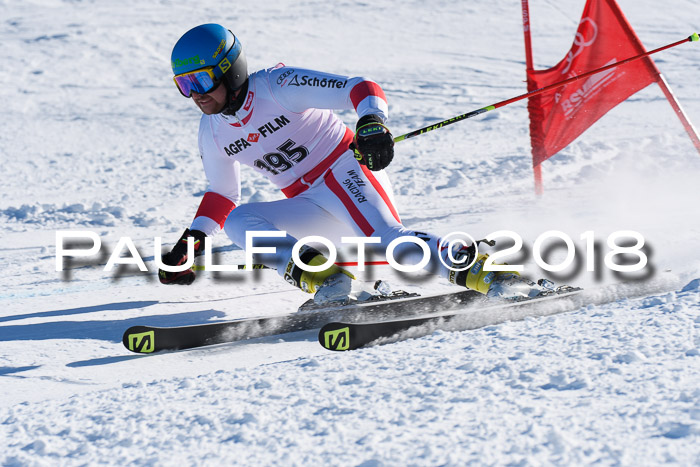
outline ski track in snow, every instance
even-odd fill
[[[67,0],[0,1],[0,69],[2,193],[0,200],[0,278],[4,285],[0,295],[0,465],[113,465],[305,465],[316,463],[363,465],[700,465],[700,217],[698,213],[700,158],[658,88],[651,85],[611,111],[580,138],[543,165],[545,192],[540,199],[533,194],[526,108],[524,101],[398,144],[395,161],[389,169],[404,224],[444,235],[457,229],[478,236],[504,229],[518,232],[527,247],[518,258],[532,277],[542,275],[531,257],[533,241],[546,230],[565,231],[576,243],[578,264],[551,279],[585,287],[591,304],[572,313],[542,306],[537,316],[473,313],[440,330],[414,329],[412,339],[340,354],[323,351],[312,331],[144,357],[127,352],[121,344],[122,331],[135,324],[172,326],[277,314],[294,310],[308,298],[270,272],[203,274],[192,287],[161,287],[154,275],[130,266],[106,273],[103,269],[121,236],[131,237],[150,271],[154,271],[155,236],[169,246],[189,223],[207,186],[196,150],[197,109],[174,90],[168,61],[172,45],[185,30],[203,22],[221,22],[242,38],[251,70],[278,63],[369,77],[383,85],[390,103],[390,127],[397,135],[525,92],[520,4],[504,0],[465,2],[364,2],[236,2],[235,6],[204,0],[194,8],[188,2],[75,2]],[[648,50],[697,32],[698,3],[618,0]],[[530,2],[536,68],[552,66],[568,52],[584,1]],[[700,69],[700,46],[695,42],[654,56],[692,122],[700,123],[700,89],[692,78]],[[618,230],[638,230],[646,240],[650,274],[631,282],[603,267],[607,236]],[[97,258],[69,261],[65,273],[54,271],[57,230],[91,230],[99,235],[104,248]],[[448,291],[451,286],[420,274],[410,277],[376,267],[364,273],[365,279],[386,278],[396,287],[427,294]],[[243,196],[246,201],[274,200],[282,196],[258,175],[244,169]],[[243,253],[220,235],[214,241],[220,263],[243,263]],[[595,231],[597,271],[585,272],[586,245],[580,234]],[[354,128],[354,113],[345,111],[339,115]],[[550,263],[564,259],[564,251],[552,250]]]

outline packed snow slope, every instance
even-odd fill
[[[0,265],[0,465],[219,465],[223,463],[249,465],[385,465],[700,464],[700,157],[658,87],[650,86],[616,108],[543,167],[545,193],[534,196],[525,101],[400,143],[389,169],[404,224],[443,235],[462,230],[478,237],[504,229],[522,236],[524,249],[507,260],[521,263],[530,277],[547,275],[533,262],[533,241],[549,229],[567,233],[576,245],[576,262],[552,279],[586,287],[592,305],[572,312],[534,317],[498,315],[475,330],[440,331],[423,337],[346,353],[329,353],[318,346],[315,330],[193,350],[146,356],[131,354],[120,344],[123,331],[133,324],[172,326],[292,312],[308,298],[270,271],[204,274],[190,287],[160,286],[152,263],[157,236],[169,247],[187,227],[207,186],[195,145],[199,113],[191,101],[181,97],[172,82],[169,60],[172,44],[188,29],[205,21],[226,24],[243,40],[251,71],[278,63],[373,78],[386,89],[395,136],[526,92],[520,3],[511,1],[335,1],[232,2],[0,0],[0,163]],[[618,0],[647,49],[682,39],[699,30],[700,4],[692,0]],[[531,19],[536,68],[553,66],[569,51],[584,0],[531,0]],[[664,52],[654,57],[692,121],[700,125],[700,46],[694,42]],[[603,262],[609,235],[627,229],[642,234],[650,262],[640,274],[614,274]],[[56,272],[56,232],[93,231],[102,240],[100,254],[67,262],[65,272]],[[409,277],[381,267],[367,270],[365,278],[386,277],[398,288],[429,294],[451,289],[447,284],[419,273]],[[103,270],[120,237],[131,237],[150,272],[142,274],[135,265]],[[243,190],[246,202],[281,198],[265,180],[246,169]],[[221,234],[213,239],[220,263],[241,263],[244,254]],[[595,271],[588,272],[586,234],[595,241]],[[555,247],[548,259],[552,265],[564,260],[565,249]],[[351,111],[339,114],[353,129],[356,118]]]

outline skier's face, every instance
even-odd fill
[[[208,93],[202,94],[192,91],[191,97],[195,103],[204,114],[210,115],[220,113],[223,109],[226,103],[226,88],[224,85],[220,85],[213,91]]]

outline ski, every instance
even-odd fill
[[[556,300],[574,296],[584,289],[566,286],[562,286],[551,292],[545,292],[535,297],[529,298],[524,298],[505,303],[480,302],[481,306],[471,307],[450,313],[445,313],[445,309],[437,306],[429,311],[433,314],[418,317],[362,323],[340,322],[329,322],[322,327],[318,335],[319,343],[328,350],[340,351],[353,350],[381,341],[392,342],[429,334],[440,328],[449,328],[450,323],[458,320],[477,310],[483,312],[510,308],[533,307],[541,306],[546,301]],[[568,307],[556,311],[559,312],[568,311],[579,308],[583,303],[577,300],[572,300]],[[472,329],[480,326],[465,327]],[[454,328],[460,329],[459,325]]]
[[[386,321],[403,317],[415,317],[436,309],[445,310],[461,306],[482,299],[483,295],[470,290],[461,291],[432,296],[422,296],[418,294],[397,291],[385,296],[376,296],[362,302],[352,302],[347,305],[323,306],[315,305],[311,299],[300,307],[296,313],[278,316],[247,319],[174,327],[156,327],[145,325],[132,326],[124,332],[122,340],[124,346],[130,351],[145,354],[163,351],[181,350],[307,330],[317,329],[331,321],[339,321],[355,323],[370,319]]]

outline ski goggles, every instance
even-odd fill
[[[205,94],[214,91],[222,81],[214,71],[216,67],[211,66],[190,72],[177,75],[173,78],[176,85],[183,96],[189,98],[193,92],[200,94]]]

